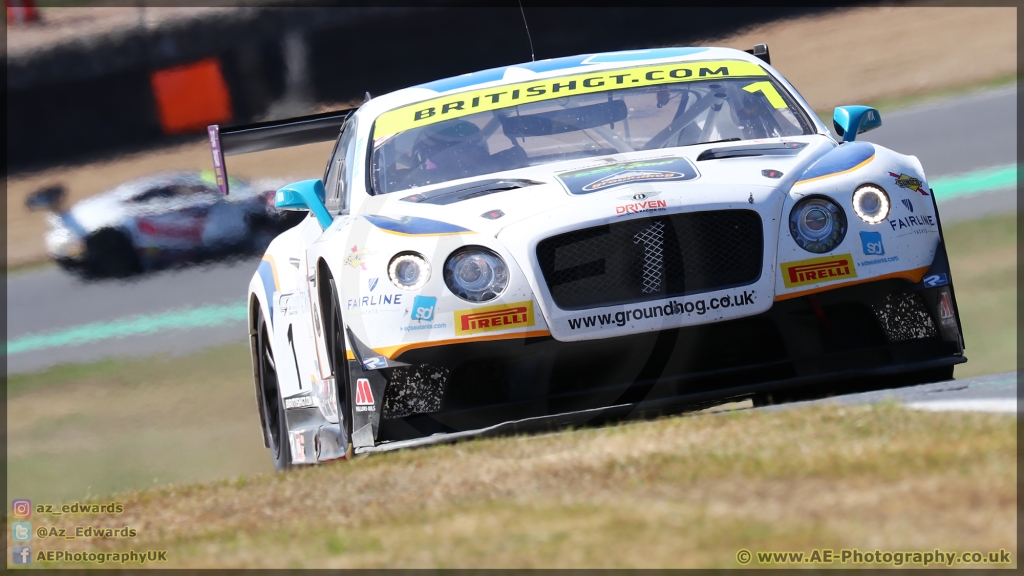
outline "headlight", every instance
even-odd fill
[[[890,203],[886,193],[881,188],[871,185],[863,185],[854,192],[852,203],[855,213],[864,221],[870,224],[877,224],[885,220],[889,213]]]
[[[472,246],[455,251],[447,260],[444,267],[444,279],[446,284],[454,294],[465,300],[473,302],[482,302],[494,299],[504,291],[508,283],[508,268],[500,256],[492,251],[482,247]]]
[[[420,255],[413,253],[404,253],[396,256],[391,260],[388,270],[390,279],[395,286],[407,290],[416,290],[424,286],[430,276],[430,266],[426,259]]]
[[[830,200],[822,197],[810,197],[798,202],[790,214],[790,231],[795,241],[801,248],[814,253],[824,253],[834,250],[843,240],[847,230],[847,223],[845,215],[841,207]]]

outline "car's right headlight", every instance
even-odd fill
[[[507,288],[509,277],[508,267],[500,256],[489,249],[477,246],[468,246],[451,253],[444,266],[444,281],[454,295],[471,302],[485,302],[498,297]]]
[[[795,205],[790,215],[790,231],[795,241],[801,248],[814,253],[825,253],[833,250],[844,240],[847,229],[847,223],[845,214],[839,205],[827,198],[818,196],[803,199]]]
[[[425,285],[430,276],[430,266],[427,260],[420,254],[409,252],[396,255],[391,261],[388,268],[389,278],[395,286],[407,290],[418,290]]]

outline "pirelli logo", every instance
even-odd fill
[[[858,277],[850,254],[846,254],[812,259],[794,262],[782,263],[781,267],[785,288],[791,288]]]
[[[485,332],[509,330],[518,328],[534,326],[535,320],[532,300],[517,303],[465,310],[461,310],[454,313],[456,335],[467,335]]]

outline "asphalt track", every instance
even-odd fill
[[[56,364],[87,362],[109,357],[147,356],[161,353],[179,355],[217,345],[245,341],[245,291],[259,259],[250,259],[165,271],[130,281],[103,281],[83,282],[52,267],[8,276],[7,336],[8,340],[7,374],[22,373],[43,369]],[[1015,187],[1016,143],[1016,86],[1011,86],[883,114],[883,127],[860,138],[919,157],[940,200],[942,222],[972,218],[991,212],[1016,210],[1016,188],[998,187],[1008,172]],[[978,194],[968,190],[955,198],[943,199],[942,181],[952,190],[959,184],[954,175],[997,167],[996,186]]]
[[[906,387],[843,395],[819,400],[787,403],[762,407],[754,410],[770,411],[791,409],[797,407],[822,404],[859,405],[895,402],[912,409],[935,411],[977,411],[1009,414],[1020,412],[1017,396],[1017,372],[1010,372]]]

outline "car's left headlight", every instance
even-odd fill
[[[500,256],[489,249],[477,246],[468,246],[451,253],[444,266],[444,280],[449,289],[457,296],[471,302],[485,302],[498,297],[507,288],[509,277],[508,267]]]
[[[795,205],[790,214],[790,228],[791,234],[798,245],[809,252],[818,253],[824,253],[832,251],[844,240],[847,229],[847,223],[845,214],[839,205],[827,198],[818,196],[803,199]]]

